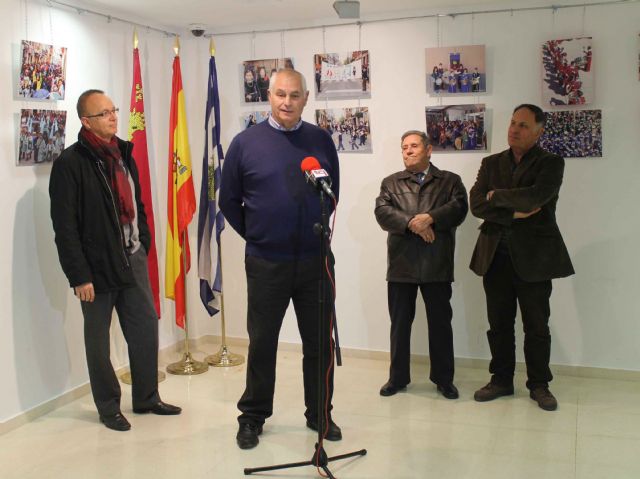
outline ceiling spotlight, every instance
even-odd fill
[[[336,12],[341,19],[358,19],[360,16],[360,2],[356,0],[352,1],[346,0],[338,0],[333,3],[333,7]]]

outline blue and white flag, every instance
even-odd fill
[[[200,198],[198,224],[198,273],[200,280],[200,298],[211,317],[220,311],[220,296],[222,292],[221,253],[220,235],[225,226],[225,221],[222,212],[217,209],[216,198],[220,183],[222,162],[224,157],[223,151],[220,141],[220,107],[215,56],[212,48],[209,67],[207,104],[205,114],[205,141],[202,170],[202,180]],[[212,250],[212,233],[215,227],[216,248]],[[215,267],[215,277],[212,275]]]

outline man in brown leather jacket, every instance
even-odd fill
[[[425,302],[429,334],[430,380],[436,384],[439,392],[449,399],[456,399],[459,395],[453,382],[454,368],[451,297],[454,265],[455,231],[465,218],[468,208],[466,191],[459,176],[430,164],[431,146],[425,132],[409,131],[402,136],[402,155],[406,169],[389,176],[382,181],[380,194],[376,200],[375,216],[382,229],[388,232],[388,268],[387,273],[389,310],[391,321],[391,360],[389,380],[380,390],[381,396],[390,396],[403,389],[410,383],[410,338],[418,288]]]
[[[548,324],[550,313],[549,301],[552,289],[551,279],[573,275],[574,270],[556,221],[555,211],[564,171],[564,160],[559,156],[548,152],[536,145],[542,133],[545,119],[544,111],[534,105],[524,104],[515,108],[508,131],[509,149],[483,159],[476,181],[470,192],[470,202],[473,215],[484,220],[471,261],[471,269],[483,278],[490,329],[487,334],[492,356],[490,365],[491,381],[475,393],[474,400],[482,402],[514,394],[513,379],[515,364],[515,316],[519,303],[525,336],[524,349],[530,395],[543,410],[557,409],[557,402],[547,386],[553,377],[549,367],[551,338]]]

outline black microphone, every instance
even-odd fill
[[[335,201],[336,199],[335,195],[331,189],[331,179],[327,172],[322,168],[318,160],[314,157],[309,156],[303,159],[301,163],[301,170],[304,172],[306,180],[314,185],[317,189],[321,189]]]

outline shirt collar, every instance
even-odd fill
[[[302,125],[303,120],[301,119],[291,128],[286,128],[281,125],[275,120],[271,114],[269,114],[268,121],[270,126],[280,131],[295,131],[299,129]]]

